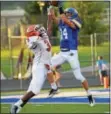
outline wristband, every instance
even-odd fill
[[[62,14],[64,13],[64,11],[62,7],[59,7],[59,13]]]

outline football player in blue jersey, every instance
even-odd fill
[[[61,35],[60,40],[60,53],[53,57],[52,58],[51,63],[52,61],[52,66],[53,68],[57,66],[62,64],[67,61],[70,65],[72,69],[74,75],[76,79],[81,81],[82,84],[84,89],[86,90],[90,106],[94,106],[95,102],[89,89],[87,80],[85,78],[81,73],[80,69],[80,65],[78,57],[78,34],[81,27],[81,21],[78,15],[78,13],[76,9],[74,8],[67,8],[64,12],[62,5],[60,4],[58,4],[58,7],[60,15],[59,17],[56,17],[54,11],[53,7],[51,6],[49,11],[50,11],[52,18],[58,25],[60,32]],[[53,94],[53,92],[52,90],[49,94],[49,95]]]

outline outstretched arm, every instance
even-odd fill
[[[50,6],[49,9],[49,13],[50,15],[52,20],[57,24],[59,24],[59,19],[60,18],[56,17],[53,6]]]
[[[53,22],[50,11],[49,12],[49,8],[47,8],[47,19],[48,17],[47,22],[47,33],[50,38],[52,35],[52,24]]]
[[[62,4],[62,1],[59,1],[58,7],[60,15],[61,20],[69,26],[74,29],[77,28],[75,27],[81,28],[81,25],[79,21],[81,21],[77,19],[80,19],[78,17],[75,19],[71,20],[67,18],[64,12]]]
[[[60,16],[61,20],[71,27],[71,28],[75,29],[76,27],[76,26],[74,22],[69,20],[65,15],[66,14],[61,14]]]
[[[60,15],[59,18],[55,16],[55,13],[53,8],[54,7],[50,8],[50,11],[52,18],[54,21],[55,22],[58,24],[59,24],[59,20],[61,20],[71,27],[72,28],[76,28],[76,25],[65,16],[62,6],[58,6]]]

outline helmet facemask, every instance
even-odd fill
[[[65,12],[66,17],[69,19],[73,16],[73,14],[69,12]]]

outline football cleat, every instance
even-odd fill
[[[57,89],[51,89],[49,93],[49,96],[47,97],[53,97],[54,95],[59,93],[58,87]]]
[[[88,97],[89,103],[91,107],[95,105],[95,101],[92,96],[93,95],[88,95]]]
[[[12,105],[11,110],[11,114],[15,114],[19,113],[19,112],[21,109],[22,108],[15,105]]]

